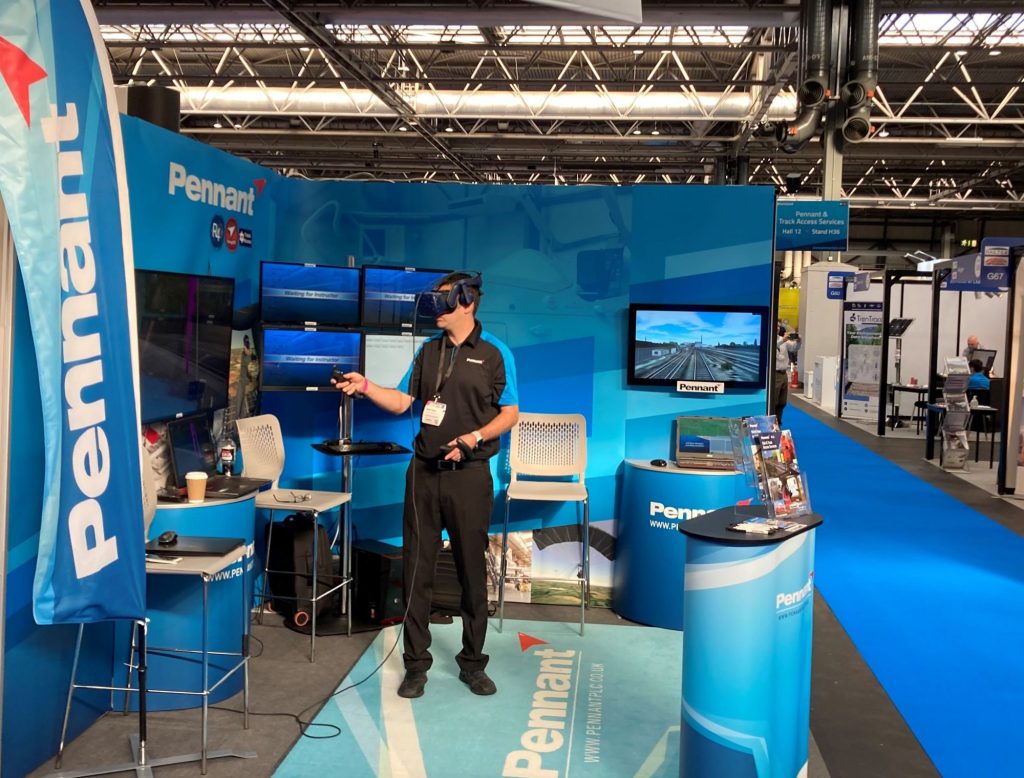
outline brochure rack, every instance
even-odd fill
[[[761,501],[767,507],[769,519],[786,519],[812,513],[805,476],[800,469],[791,432],[787,430],[781,430],[775,416],[752,416],[733,420],[731,429],[736,466],[747,475],[748,483],[755,488]]]
[[[969,449],[968,430],[970,419],[970,407],[966,393],[969,377],[969,370],[966,359],[962,357],[953,357],[945,359],[947,375],[943,388],[943,403],[945,407],[941,428],[942,442],[942,464],[945,469],[965,469]]]

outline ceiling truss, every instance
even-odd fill
[[[426,14],[395,1],[343,3],[330,12],[308,2],[227,0],[198,7],[193,3],[95,0],[117,83],[169,85],[182,93],[182,132],[289,175],[322,178],[539,183],[712,183],[724,160],[748,158],[751,182],[781,185],[795,175],[810,194],[823,188],[822,145],[814,141],[795,155],[783,154],[772,139],[772,125],[795,113],[794,83],[798,77],[793,2],[645,3],[645,26],[613,26],[606,22],[549,24],[552,10],[499,0],[433,3],[430,19],[445,5],[455,22],[477,18],[481,24],[397,23]],[[1024,15],[1012,3],[930,2],[883,2],[880,83],[873,112],[874,134],[866,142],[845,147],[843,193],[859,208],[980,211],[1024,209]]]

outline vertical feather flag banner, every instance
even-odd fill
[[[45,450],[44,496],[33,597],[34,615],[38,624],[80,623],[145,615],[144,536],[140,471],[137,370],[131,240],[124,155],[107,56],[89,0],[4,0],[0,8],[0,190],[9,218],[28,303],[42,401]]]

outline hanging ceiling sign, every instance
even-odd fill
[[[846,271],[833,271],[828,273],[826,287],[826,298],[832,300],[845,300],[846,292],[846,279],[856,274],[852,272]]]
[[[777,219],[775,237],[775,247],[776,251],[795,250],[817,250],[844,251],[848,250],[849,204],[845,201],[785,201],[777,203]]]
[[[626,21],[638,24],[642,23],[642,0],[527,0],[536,4],[567,9],[581,13]]]
[[[980,253],[953,258],[951,272],[942,288],[952,291],[994,292],[1004,290],[1009,287],[1010,266],[1013,250],[1024,245],[1024,238],[985,238],[981,244]]]

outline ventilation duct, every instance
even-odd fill
[[[829,87],[830,48],[828,44],[828,35],[831,13],[830,0],[803,0],[801,8],[800,69],[801,77],[798,91],[799,107],[796,119],[779,125],[776,136],[786,152],[795,153],[815,134],[831,93]]]
[[[841,89],[841,98],[847,109],[847,116],[841,128],[843,140],[853,143],[860,142],[868,138],[871,132],[870,114],[878,78],[880,5],[879,0],[856,0],[853,5],[851,22],[852,30],[851,55],[852,75]]]

